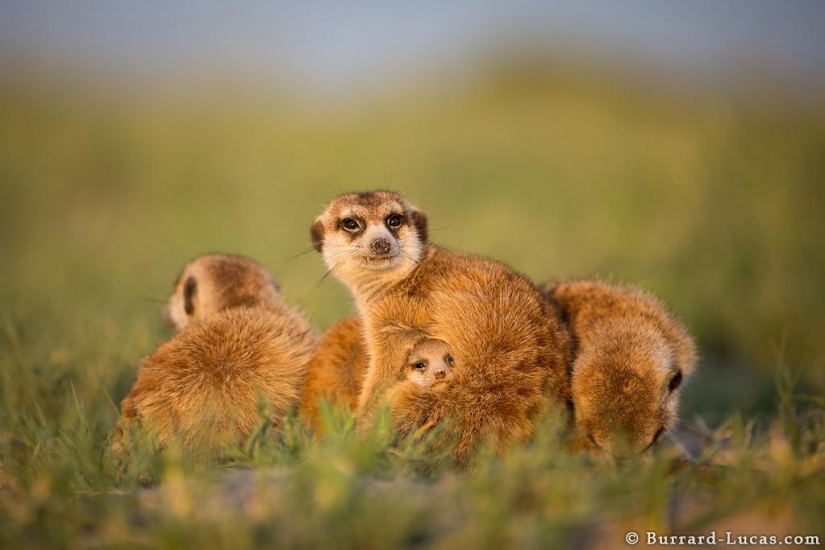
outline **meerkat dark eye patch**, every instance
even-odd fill
[[[414,364],[413,367],[416,370],[424,370],[426,367],[426,363],[422,362],[418,362]]]
[[[450,354],[446,354],[444,358],[446,363],[450,365],[453,365],[454,361],[454,359]]]
[[[402,216],[398,214],[392,214],[386,217],[385,223],[389,229],[397,229],[402,225],[404,220]]]
[[[194,300],[196,299],[197,293],[197,283],[195,277],[189,276],[185,282],[183,290],[184,304],[184,308],[187,315],[192,315],[195,310]]]
[[[340,223],[340,227],[346,231],[351,232],[356,232],[360,230],[361,226],[358,220],[351,218],[344,218]]]
[[[677,389],[678,389],[682,382],[683,376],[681,371],[677,371],[670,380],[668,386],[668,392],[673,393]]]

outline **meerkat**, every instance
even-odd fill
[[[117,455],[127,450],[131,430],[141,428],[154,435],[161,446],[177,438],[188,451],[212,453],[233,444],[241,444],[265,418],[277,425],[300,399],[307,370],[318,338],[304,314],[281,301],[276,285],[267,272],[252,261],[237,257],[209,255],[196,260],[184,269],[169,306],[173,316],[178,309],[178,298],[183,298],[186,317],[172,317],[184,327],[151,355],[142,360],[133,386],[121,405],[121,413],[112,447]],[[177,292],[190,276],[197,280],[197,295]],[[190,297],[195,309],[185,307]]]
[[[398,402],[409,406],[392,405],[394,419],[401,436],[424,425],[444,424],[447,435],[454,441],[452,453],[456,464],[466,465],[481,442],[491,442],[500,452],[530,437],[547,410],[554,405],[565,406],[569,400],[568,335],[554,318],[550,304],[527,278],[500,263],[483,258],[453,253],[428,243],[427,217],[397,193],[386,191],[344,194],[330,203],[311,226],[312,243],[332,272],[352,293],[364,325],[364,342],[369,360],[357,406],[357,422],[366,424],[391,387],[403,381],[406,355],[421,338],[434,338],[449,342],[456,365],[452,382],[441,392],[429,392],[415,384],[407,384]]]
[[[342,406],[346,411],[354,413],[362,383],[368,364],[367,358],[362,339],[362,323],[358,317],[340,320],[326,332],[319,342],[309,368],[301,405],[301,413],[305,422],[316,431],[321,432],[318,404],[320,399],[326,399],[334,406]],[[454,361],[448,346],[439,340],[424,339],[414,347],[407,362],[406,378],[419,386],[442,389],[452,378]]]
[[[363,326],[360,318],[354,317],[340,320],[327,330],[319,341],[309,366],[299,413],[306,424],[320,434],[322,430],[318,406],[322,399],[327,399],[331,405],[344,408],[348,412],[354,413],[362,383],[368,365],[365,347],[362,341]]]
[[[541,290],[564,312],[577,344],[576,355],[573,363],[571,388],[574,410],[574,446],[588,453],[622,456],[646,451],[674,426],[676,421],[681,385],[694,371],[696,360],[695,344],[684,325],[654,297],[638,289],[593,279],[546,284]]]
[[[267,269],[250,258],[236,255],[222,254],[207,254],[198,257],[186,265],[175,282],[173,292],[168,304],[164,311],[164,319],[176,332],[184,329],[191,323],[231,308],[244,306],[278,310],[283,307],[280,288]]]
[[[454,359],[448,345],[442,341],[433,339],[425,339],[414,346],[407,362],[407,380],[424,387],[436,389],[443,389],[452,379],[453,375]]]

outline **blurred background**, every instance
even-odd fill
[[[660,295],[699,337],[703,365],[686,395],[685,414],[721,419],[734,411],[773,412],[776,368],[800,372],[802,393],[821,394],[825,388],[825,220],[825,3],[813,1],[576,2],[300,3],[160,2],[0,2],[0,303],[7,347],[29,342],[45,365],[88,364],[124,374],[113,395],[116,402],[128,388],[139,360],[167,336],[159,313],[181,266],[200,252],[225,251],[253,256],[271,269],[289,297],[321,328],[354,311],[347,293],[310,250],[308,227],[325,203],[342,191],[387,188],[403,191],[430,216],[433,240],[454,250],[484,254],[508,263],[537,280],[596,275],[637,284]]]

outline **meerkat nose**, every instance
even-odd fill
[[[445,370],[444,369],[440,369],[435,371],[434,375],[436,379],[440,379],[445,378],[446,374]]]
[[[385,238],[378,238],[373,241],[371,245],[371,250],[374,254],[381,255],[385,255],[389,253],[391,249],[391,244],[389,240]]]
[[[172,328],[174,328],[175,325],[171,314],[170,308],[166,307],[168,308],[164,308],[163,313],[163,320],[166,325]]]

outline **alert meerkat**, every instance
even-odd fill
[[[241,444],[265,418],[277,424],[300,399],[308,365],[315,347],[316,335],[305,315],[281,301],[277,286],[266,271],[253,261],[235,256],[209,255],[197,259],[188,265],[179,279],[169,306],[173,319],[183,327],[151,355],[142,360],[133,386],[121,405],[121,413],[112,447],[116,454],[125,451],[129,441],[129,432],[139,427],[155,435],[160,446],[178,438],[188,451],[213,452],[232,444]],[[196,279],[196,293],[185,292],[189,276]],[[187,318],[174,317],[181,304]]]
[[[245,306],[279,310],[283,307],[279,285],[272,277],[268,270],[250,258],[242,256],[226,254],[207,254],[198,257],[185,266],[176,280],[171,298],[164,312],[164,320],[177,331],[184,329],[191,323],[228,309]]]
[[[313,245],[322,254],[327,267],[351,290],[364,325],[364,341],[369,359],[357,408],[358,423],[367,423],[392,386],[404,381],[405,358],[417,341],[432,337],[449,343],[456,363],[453,380],[443,391],[430,392],[413,383],[405,386],[407,394],[426,393],[426,399],[403,398],[410,408],[392,406],[397,428],[403,435],[425,424],[444,424],[448,436],[454,441],[453,456],[458,464],[467,464],[478,445],[489,440],[501,453],[514,443],[528,439],[547,410],[555,404],[564,409],[569,399],[568,335],[552,313],[552,307],[527,278],[500,263],[483,258],[453,253],[429,244],[426,216],[397,193],[386,191],[344,194],[330,203],[310,227]]]
[[[368,365],[365,346],[362,340],[363,326],[360,318],[354,317],[340,320],[327,330],[319,341],[310,363],[300,409],[301,416],[308,425],[317,430],[321,428],[319,407],[320,399],[326,399],[332,406],[340,406],[354,413],[362,383]]]
[[[571,389],[574,407],[575,447],[590,453],[620,456],[644,451],[652,447],[676,423],[681,384],[693,373],[696,362],[695,344],[683,324],[654,297],[638,289],[591,279],[544,285],[543,290],[549,299],[557,304],[567,317],[577,344],[576,356],[573,365]]]
[[[411,352],[407,364],[406,376],[409,381],[424,387],[438,389],[443,389],[453,378],[454,359],[448,345],[443,341],[432,339],[426,339],[416,344]]]
[[[305,421],[316,430],[321,429],[318,406],[320,399],[327,399],[333,406],[342,406],[350,412],[355,412],[359,393],[369,364],[362,338],[363,327],[360,319],[356,317],[339,321],[326,332],[319,342],[310,365],[301,406],[301,413]],[[454,361],[448,346],[439,340],[424,339],[413,348],[407,361],[406,378],[419,386],[442,389],[452,378]]]

